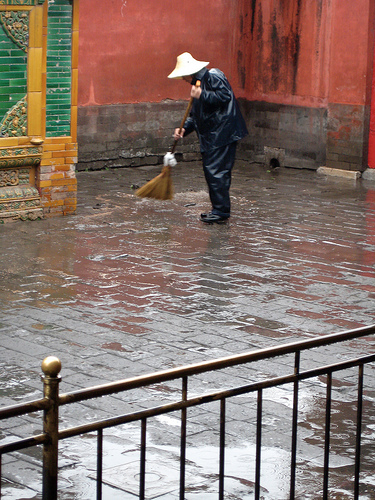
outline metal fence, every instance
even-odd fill
[[[181,426],[180,438],[179,483],[176,487],[181,500],[185,498],[185,482],[187,439],[187,409],[216,401],[220,402],[220,430],[218,485],[218,499],[225,499],[226,414],[226,401],[236,396],[253,393],[257,394],[256,425],[256,445],[254,491],[254,498],[259,499],[261,495],[262,417],[263,391],[268,388],[283,386],[290,384],[293,388],[293,403],[291,427],[290,482],[289,498],[294,499],[296,495],[297,450],[299,387],[300,382],[320,376],[326,376],[324,457],[322,498],[327,500],[329,492],[328,486],[330,467],[331,408],[332,376],[350,368],[355,368],[357,375],[356,428],[354,461],[355,465],[353,495],[355,499],[359,498],[360,485],[362,417],[364,382],[364,366],[375,361],[375,353],[307,370],[300,371],[302,354],[307,360],[312,349],[375,335],[374,325],[367,327],[323,336],[270,348],[263,349],[132,378],[59,395],[59,388],[61,364],[58,358],[48,357],[42,363],[44,391],[44,398],[37,400],[1,409],[0,420],[43,411],[43,433],[28,438],[15,440],[0,447],[0,473],[3,455],[38,445],[43,445],[43,475],[42,498],[46,500],[58,499],[58,448],[61,440],[89,433],[97,433],[96,498],[102,499],[103,471],[103,433],[104,429],[137,421],[141,422],[141,435],[139,469],[139,499],[146,498],[146,476],[147,424],[148,418],[179,411]],[[167,404],[65,429],[59,429],[59,408],[68,405],[173,380],[181,380],[181,395],[174,401]],[[288,374],[189,398],[188,387],[189,378],[196,375],[274,358],[292,354],[294,361]]]

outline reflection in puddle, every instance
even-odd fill
[[[146,498],[151,499],[159,497],[168,499],[177,498],[180,473],[179,468],[179,451],[178,447],[150,446],[147,450],[146,481]],[[212,498],[217,498],[218,490],[218,480],[219,460],[217,447],[208,446],[187,449],[186,466],[186,499]],[[254,492],[255,460],[255,446],[247,444],[239,448],[226,448],[225,487],[226,498],[242,500],[253,498]],[[286,498],[289,485],[289,461],[288,454],[282,450],[274,448],[264,448],[262,452],[264,464],[262,472],[261,489],[262,497],[271,500],[279,500]],[[139,485],[139,451],[133,451],[122,453],[124,464],[105,468],[103,475],[103,480],[106,485],[123,491],[124,498],[138,497]],[[91,478],[96,478],[94,473]]]

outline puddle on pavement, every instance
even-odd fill
[[[187,449],[186,482],[186,499],[203,498],[217,498],[218,486],[218,453],[217,448],[207,446]],[[159,447],[155,448],[151,446],[147,452],[146,479],[146,498],[151,499],[171,494],[174,499],[178,493],[179,475],[178,448],[168,447]],[[255,446],[246,446],[239,448],[226,448],[226,472],[225,489],[227,498],[242,499],[252,498],[254,493],[253,479],[255,471],[253,458],[255,451]],[[287,470],[284,470],[287,462],[286,453],[281,450],[264,448],[263,455],[265,464],[262,480],[262,492],[270,499],[281,500],[280,494],[288,488]],[[137,496],[139,489],[139,462],[136,452],[124,453],[125,464],[106,468],[103,477],[106,484]]]
[[[147,449],[146,480],[146,499],[160,498],[171,500],[178,497],[179,472],[178,447],[156,446],[150,445]],[[196,499],[217,499],[218,491],[218,448],[209,446],[202,446],[187,449],[185,500]],[[255,445],[244,444],[240,447],[227,447],[225,454],[225,492],[226,498],[234,500],[254,499],[255,457]],[[265,447],[262,450],[261,489],[261,498],[265,500],[287,500],[289,496],[289,477],[290,454],[279,448]],[[103,476],[104,485],[112,491],[122,492],[124,498],[132,499],[138,497],[139,487],[139,450],[121,453],[123,463],[111,466],[111,454],[114,450],[113,442],[106,455]],[[322,464],[314,460],[299,460],[297,472],[297,498],[313,500],[322,496]],[[330,475],[330,498],[338,500],[352,500],[352,468],[346,459],[342,458],[332,461]],[[370,476],[362,486],[361,500],[371,500],[375,485],[375,477]],[[96,476],[94,472],[89,477],[94,481]],[[77,498],[84,498],[77,491]],[[117,457],[114,462],[121,460]]]
[[[37,498],[34,490],[30,489],[25,486],[20,486],[10,481],[2,479],[2,483],[1,492],[3,498],[9,500],[18,500],[23,499],[21,500],[35,499]]]

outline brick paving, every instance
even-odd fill
[[[45,355],[57,355],[62,361],[61,393],[146,373],[363,326],[374,324],[375,274],[375,184],[368,181],[325,177],[312,171],[284,169],[268,170],[263,166],[239,161],[234,170],[232,188],[232,217],[226,225],[203,225],[198,215],[209,208],[208,196],[199,163],[179,164],[174,170],[175,200],[163,202],[134,197],[134,185],[141,185],[161,171],[159,166],[78,173],[78,207],[76,216],[0,226],[1,246],[0,362],[2,406],[41,397],[40,365]],[[268,473],[277,473],[289,445],[282,431],[290,421],[290,390],[277,389],[266,397],[264,445]],[[172,384],[159,390],[136,391],[131,402],[119,396],[91,402],[61,412],[62,427],[98,418],[168,400],[168,393],[178,390]],[[87,438],[81,443],[62,444],[61,498],[94,498],[92,479],[78,490],[77,484],[94,470],[93,441]],[[105,464],[108,480],[107,498],[136,498],[124,492],[118,478],[136,462],[133,449],[138,426],[132,424],[122,431],[111,430]],[[301,449],[318,468],[321,464],[320,446],[324,415],[320,400],[325,387],[319,380],[312,389],[308,384],[302,394]],[[17,498],[15,491],[22,491],[22,498],[40,498],[35,465],[41,464],[38,450],[5,457],[3,471],[9,498]],[[240,448],[248,455],[253,451],[255,425],[245,418],[250,408],[255,409],[255,398],[243,397],[229,405],[228,439],[234,464]],[[193,450],[199,441],[203,451],[190,459],[208,470],[217,436],[217,410],[212,404],[208,412],[193,410],[187,439]],[[265,375],[281,375],[291,359],[224,372],[198,381],[192,390],[219,388],[241,379],[252,380]],[[178,420],[171,415],[150,425],[149,432],[154,452],[163,450],[163,466],[167,471],[179,440]],[[364,340],[316,353],[303,361],[307,367],[320,360],[374,352],[374,343]],[[31,415],[11,422],[11,434],[21,436],[40,431],[40,420]],[[368,369],[366,401],[369,410],[365,426],[369,437],[373,432],[374,370]],[[348,405],[347,412],[351,412],[352,375],[346,377],[334,404]],[[346,490],[341,478],[348,474],[342,453],[337,453],[335,491]],[[279,478],[274,487],[266,481],[265,498],[285,499],[283,478]],[[319,498],[310,492],[320,490],[319,482],[308,469],[304,471],[309,490],[302,491],[301,498]],[[251,498],[244,487],[234,480],[232,498]],[[365,499],[375,495],[375,480],[366,482]],[[373,461],[375,453],[366,441],[368,467]],[[207,475],[208,487],[205,498],[216,498]],[[1,437],[8,439],[9,424],[2,424]],[[177,498],[166,487],[163,498]],[[78,458],[81,451],[85,457],[85,470]],[[202,498],[192,490],[190,498]]]

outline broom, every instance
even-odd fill
[[[173,186],[171,174],[171,165],[164,165],[160,174],[140,188],[134,193],[140,197],[144,197],[162,200],[169,200],[173,199]],[[179,127],[179,133],[180,133],[189,114],[193,103],[193,97],[191,97],[184,116]],[[179,139],[176,139],[171,150],[171,154],[174,154]],[[200,82],[198,80],[195,85],[199,88]]]

